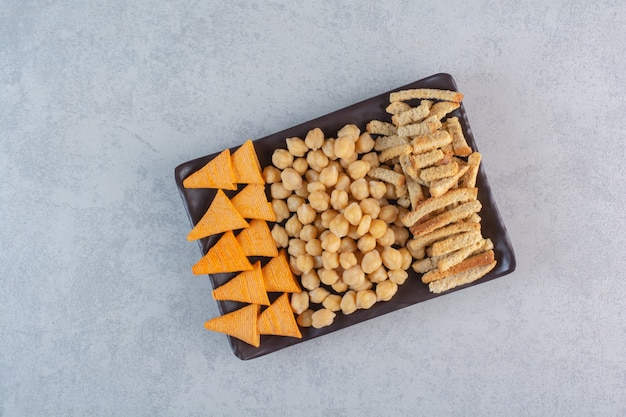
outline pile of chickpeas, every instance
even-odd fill
[[[263,173],[266,183],[270,184],[272,204],[277,220],[271,232],[279,248],[286,248],[293,273],[298,276],[304,291],[292,294],[291,305],[300,326],[319,328],[331,325],[339,312],[348,315],[359,309],[369,309],[376,303],[390,300],[407,278],[412,256],[404,246],[409,237],[409,231],[399,222],[406,209],[390,203],[395,197],[395,186],[367,177],[368,170],[380,164],[377,152],[373,151],[375,142],[368,132],[362,133],[356,125],[348,124],[339,130],[335,138],[327,138],[320,128],[311,129],[304,139],[296,137],[286,139],[287,149],[276,149],[272,156],[272,166],[265,167]]]

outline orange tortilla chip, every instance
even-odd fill
[[[260,305],[250,304],[240,309],[226,314],[222,316],[216,317],[204,323],[204,327],[209,330],[226,334],[243,341],[255,347],[259,347],[260,343],[260,335],[257,328],[257,320],[260,309]]]
[[[298,326],[289,300],[289,294],[283,293],[267,308],[258,316],[258,333],[263,334],[282,336],[288,336],[298,338],[303,338]]]
[[[288,263],[285,250],[284,249],[280,251],[278,256],[271,259],[262,269],[263,277],[265,285],[266,291],[271,292],[284,292],[289,293],[300,292],[302,291]]]
[[[226,149],[213,159],[206,164],[201,168],[184,179],[183,184],[184,188],[218,188],[230,190],[236,190],[236,180],[235,173],[231,164],[230,151]]]
[[[234,182],[241,184],[265,184],[261,171],[261,167],[252,140],[247,140],[241,147],[234,152],[231,157],[232,166],[235,173],[236,181]]]
[[[267,199],[264,186],[259,184],[249,184],[242,189],[239,193],[232,197],[231,201],[235,207],[244,218],[249,219],[257,219],[269,221],[275,221],[276,217],[271,204]]]
[[[229,300],[262,305],[271,305],[265,289],[261,268],[260,260],[254,264],[252,271],[244,271],[239,274],[221,286],[212,291],[212,295],[215,300]]]
[[[232,231],[226,231],[217,242],[192,268],[193,274],[210,274],[228,272],[234,272],[252,270],[253,268],[236,239]]]
[[[248,222],[242,217],[223,191],[219,189],[215,197],[207,211],[187,236],[188,241],[196,240],[216,234],[231,230],[246,228],[249,226]]]
[[[278,250],[275,241],[272,236],[268,224],[262,220],[254,219],[250,221],[248,228],[242,230],[236,237],[246,256],[257,256],[274,257],[278,255]]]

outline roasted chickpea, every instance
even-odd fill
[[[320,286],[320,279],[318,273],[314,270],[302,274],[300,278],[301,283],[304,288],[308,290],[312,290]]]
[[[290,211],[287,204],[285,200],[279,199],[273,199],[271,203],[272,204],[272,208],[275,214],[276,222],[280,223],[291,215]]]
[[[309,296],[308,292],[304,292],[297,293],[291,293],[291,307],[293,311],[297,314],[301,314],[302,313],[309,308]]]
[[[355,160],[348,165],[346,169],[347,172],[350,177],[355,180],[365,177],[368,172],[370,168],[368,161],[359,160]]]
[[[338,213],[338,211],[334,210],[326,210],[320,214],[321,222],[322,226],[327,229],[329,228],[330,223]]]
[[[340,266],[345,269],[349,269],[357,264],[357,259],[354,253],[348,252],[344,252],[339,255]]]
[[[337,252],[341,244],[341,240],[340,237],[331,232],[327,234],[326,234],[322,240],[322,247],[325,251],[332,252]]]
[[[373,272],[369,274],[368,275],[368,280],[373,283],[378,283],[383,281],[387,279],[388,275],[387,271],[384,266],[381,265],[380,267]]]
[[[358,201],[360,201],[368,197],[369,195],[368,182],[363,178],[361,178],[356,180],[350,184],[350,192],[353,197]]]
[[[314,150],[309,152],[306,157],[309,167],[315,171],[319,172],[329,164],[329,159],[320,148],[319,150]]]
[[[332,269],[322,269],[322,270],[319,274],[320,281],[324,284],[327,285],[333,285],[340,277],[336,270]]]
[[[310,309],[308,309],[297,316],[296,320],[298,325],[302,327],[311,327],[312,325],[312,316],[314,312],[314,310]]]
[[[309,296],[310,302],[316,303],[317,304],[321,304],[326,297],[331,293],[323,287],[319,287],[309,291]]]
[[[384,197],[386,193],[387,189],[387,187],[384,182],[372,180],[373,181],[369,181],[369,190],[371,197],[377,199],[377,200]]]
[[[344,294],[340,303],[340,307],[343,314],[348,315],[352,313],[357,310],[356,303],[356,291],[349,290]]]
[[[402,260],[401,269],[404,270],[408,270],[411,265],[413,261],[413,259],[410,253],[406,247],[402,247],[398,249],[402,256]]]
[[[339,213],[332,219],[329,225],[329,230],[334,234],[339,237],[343,237],[347,235],[349,228],[349,223],[345,218],[343,213]]]
[[[398,226],[394,225],[390,226],[394,233],[395,238],[394,243],[395,244],[404,247],[409,238],[409,231],[406,227],[402,226]]]
[[[321,148],[324,142],[324,135],[323,131],[319,128],[314,128],[308,132],[304,140],[305,144],[307,145],[309,149],[314,150]]]
[[[282,182],[277,182],[270,185],[270,192],[272,199],[283,199],[283,200],[287,198],[292,194],[292,190],[288,190],[283,186]]]
[[[356,292],[356,305],[357,309],[368,309],[372,307],[376,303],[377,299],[376,293],[372,290],[364,290]]]
[[[352,182],[349,176],[345,173],[341,172],[342,173],[339,173],[337,181],[335,185],[335,189],[337,190],[341,190],[347,192],[351,191],[350,190],[350,186]]]
[[[339,267],[339,254],[336,252],[323,251],[322,254],[323,269],[334,269]]]
[[[280,182],[280,179],[281,171],[277,168],[273,166],[266,166],[263,170],[262,176],[263,176],[264,181],[268,184],[272,184],[276,182]]]
[[[349,199],[348,192],[341,190],[335,189],[331,191],[330,204],[335,210],[339,211],[345,209],[348,203]]]
[[[377,296],[377,301],[388,301],[397,293],[398,287],[396,283],[389,280],[385,280],[377,284],[375,291]]]
[[[330,200],[330,196],[324,191],[312,191],[308,198],[310,206],[318,212],[323,212],[329,208]]]
[[[298,208],[302,205],[305,204],[306,200],[302,197],[301,197],[296,194],[291,194],[286,200],[286,205],[288,209],[289,212],[293,213],[297,212]],[[281,200],[279,201],[283,201],[285,200]]]
[[[302,177],[306,172],[309,168],[308,164],[305,158],[296,158],[293,163],[292,168]]]
[[[365,275],[360,265],[356,265],[343,271],[342,278],[345,283],[350,286],[358,284],[365,280]]]
[[[377,219],[380,212],[380,205],[379,201],[373,198],[366,198],[359,202],[363,215],[367,214],[373,219]]]
[[[303,241],[308,242],[316,238],[318,234],[317,228],[312,224],[308,224],[304,225],[300,233],[300,237]],[[312,252],[311,255],[315,255]]]
[[[336,160],[337,158],[334,152],[334,145],[335,139],[333,138],[327,138],[321,148],[325,155],[331,160]]]
[[[306,144],[305,141],[300,138],[296,137],[288,138],[287,137],[286,142],[287,148],[290,154],[296,157],[302,157],[308,152],[309,148]]]
[[[313,223],[317,215],[317,213],[313,207],[309,204],[301,204],[298,208],[296,213],[299,221],[304,225]]]
[[[275,167],[282,170],[286,168],[291,167],[294,160],[294,156],[286,149],[276,149],[272,155],[272,162]]]
[[[350,138],[354,143],[358,140],[360,133],[360,129],[354,124],[345,124],[337,133],[337,138],[346,136]]]
[[[293,215],[286,221],[285,225],[285,229],[287,233],[290,237],[295,237],[299,236],[303,226],[301,222],[299,220],[297,215]]]
[[[307,170],[304,175],[306,180],[308,183],[317,182],[319,181],[319,172],[314,170],[310,168],[310,169]]]
[[[402,267],[403,259],[402,255],[400,251],[392,247],[386,247],[381,254],[382,261],[386,268],[390,270],[398,270]]]
[[[356,241],[352,238],[348,236],[341,238],[341,243],[340,247],[338,251],[340,253],[350,252],[353,253],[357,252],[357,245]]]
[[[401,285],[405,282],[408,277],[408,272],[404,270],[396,269],[397,270],[392,270],[388,271],[388,274],[389,280],[397,284],[397,285]]]
[[[347,159],[351,157],[355,152],[355,141],[349,136],[343,136],[337,138],[334,143],[334,153],[336,157],[341,158]]]
[[[374,148],[375,142],[371,136],[369,132],[364,132],[360,134],[360,135],[356,143],[355,149],[357,153],[362,154],[370,152]]]
[[[351,202],[345,209],[343,214],[345,218],[350,224],[355,225],[359,225],[361,221],[363,213],[359,204],[355,202]]]
[[[329,164],[328,166],[322,169],[319,175],[319,181],[324,184],[328,188],[333,187],[337,182],[339,172],[335,164],[331,165]]]
[[[317,329],[321,328],[326,327],[332,324],[337,314],[332,311],[323,307],[322,309],[315,311],[312,315],[312,326]]]
[[[379,219],[374,219],[371,223],[369,231],[369,234],[376,239],[381,238],[386,232],[388,228],[387,224],[383,221]]]
[[[377,244],[383,247],[390,246],[394,244],[395,240],[395,235],[394,231],[390,228],[387,228],[385,232],[381,237],[377,239]]]
[[[377,152],[370,152],[361,156],[361,160],[368,162],[370,166],[370,169],[381,166],[380,165],[380,163],[379,158]]]
[[[366,214],[361,216],[361,220],[357,228],[357,234],[359,237],[364,235],[368,232],[371,225],[371,223],[372,219],[370,215]]]
[[[296,265],[301,272],[302,270],[302,273],[306,273],[311,271],[312,270],[313,270],[314,265],[314,261],[313,256],[310,255],[306,253],[297,256],[296,261]]]
[[[377,244],[376,239],[370,234],[368,233],[359,238],[357,242],[357,247],[362,253],[366,253],[375,249]]]
[[[374,250],[364,253],[361,263],[361,268],[365,274],[370,274],[380,268],[382,264],[382,260],[380,254],[377,250]]]
[[[356,291],[357,293],[361,291],[368,290],[372,289],[374,284],[370,281],[368,279],[364,279],[363,281],[357,284],[349,286],[350,289]]]
[[[281,174],[281,179],[283,187],[287,190],[292,191],[297,189],[302,186],[302,176],[293,168],[289,167],[284,169]]]
[[[389,204],[384,204],[386,205],[381,205],[381,209],[379,213],[378,218],[386,222],[386,223],[390,224],[394,223],[398,214],[398,209],[396,206]]]
[[[332,295],[327,296],[322,303],[323,307],[331,311],[335,312],[341,310],[340,305],[340,303],[342,298],[340,295],[334,294],[330,294]]]
[[[271,231],[272,236],[278,248],[284,248],[288,246],[289,242],[289,236],[284,228],[280,224],[275,224]]]
[[[290,255],[298,257],[297,256],[307,253],[305,248],[306,242],[298,238],[293,238],[289,240],[289,242],[287,251]]]
[[[335,283],[331,285],[332,289],[336,292],[339,293],[343,293],[347,291],[348,289],[348,285],[343,282],[342,278],[339,278]]]

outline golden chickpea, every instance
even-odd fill
[[[371,223],[369,231],[369,234],[376,239],[381,238],[386,232],[388,228],[387,224],[383,221],[379,219],[374,219]]]
[[[363,214],[360,206],[357,202],[352,202],[346,207],[343,214],[345,218],[350,224],[355,225],[359,225],[362,219]]]
[[[368,162],[370,166],[370,169],[381,166],[380,165],[380,163],[379,158],[377,152],[370,152],[361,156],[361,160]]]
[[[322,269],[322,270],[319,274],[320,281],[324,284],[327,285],[333,285],[340,277],[336,270],[332,269]]]
[[[306,242],[302,240],[297,238],[294,238],[289,240],[288,248],[287,251],[290,255],[294,256],[298,256],[306,253],[306,249],[305,248]]]
[[[309,296],[308,292],[304,292],[297,293],[291,293],[291,307],[293,311],[297,314],[301,314],[302,313],[309,308]]]
[[[399,227],[405,227],[402,222],[402,217],[410,211],[409,209],[402,207],[398,207],[398,215],[394,224],[395,225]]]
[[[307,185],[307,190],[311,193],[318,191],[320,191],[325,192],[326,188],[324,184],[319,181],[315,181],[313,182],[309,182]]]
[[[361,236],[358,232],[358,226],[352,225],[350,225],[348,233],[348,237],[349,237],[354,240],[355,240],[361,237]]]
[[[397,270],[392,270],[388,271],[388,274],[389,280],[397,284],[397,285],[401,285],[405,282],[408,277],[408,272],[404,270],[396,269]]]
[[[377,245],[384,247],[390,246],[394,244],[395,240],[395,235],[394,231],[390,228],[387,228],[385,232],[381,237],[377,239]]]
[[[321,304],[326,297],[331,293],[323,287],[319,287],[309,291],[309,296],[310,302],[318,304]]]
[[[309,195],[310,194],[307,189],[308,183],[305,181],[303,181],[303,183],[302,187],[294,191],[294,193],[295,195],[306,199]]]
[[[290,237],[295,237],[299,236],[303,226],[296,215],[292,215],[286,222],[285,225],[285,229],[287,233]]]
[[[281,170],[286,168],[291,167],[294,160],[294,156],[286,149],[276,149],[272,155],[272,162],[274,166]]]
[[[395,200],[398,198],[395,187],[393,184],[386,183],[386,192],[384,196],[384,198],[386,198],[389,200]]]
[[[341,244],[341,240],[340,237],[331,232],[324,236],[324,237],[322,241],[322,247],[325,251],[332,252],[337,252]]]
[[[289,265],[291,270],[293,274],[298,276],[302,275],[302,271],[297,267],[297,257],[291,256],[289,256]]]
[[[387,189],[387,187],[384,182],[380,181],[373,180],[369,182],[369,187],[370,195],[377,200],[384,197],[386,193]]]
[[[374,285],[372,282],[367,279],[364,279],[361,283],[354,285],[349,286],[349,290],[350,289],[357,292],[357,293],[361,291],[368,290],[372,289]]]
[[[323,212],[320,214],[321,222],[322,226],[327,229],[329,228],[330,224],[330,223],[335,216],[338,215],[338,211],[334,210],[330,209],[332,210],[327,210]]]
[[[313,256],[314,260],[314,267],[315,269],[319,269],[323,268],[323,263],[321,255],[316,255],[318,256]],[[321,243],[320,246],[321,248]]]
[[[368,232],[371,225],[372,217],[368,214],[364,214],[366,215],[362,215],[361,220],[357,228],[357,234],[359,237],[364,235]]]
[[[362,253],[366,253],[375,249],[377,244],[376,240],[373,236],[368,233],[359,238],[357,242],[357,247]]]
[[[329,230],[334,234],[339,237],[343,237],[347,235],[349,228],[349,223],[345,218],[343,213],[339,213],[332,219],[329,225]]]
[[[331,191],[330,204],[336,211],[344,210],[348,203],[349,199],[348,192],[341,190],[335,189]]]
[[[311,327],[312,325],[312,316],[314,312],[314,310],[310,309],[308,309],[297,316],[296,320],[298,325],[302,327]]]
[[[376,303],[377,299],[376,293],[372,290],[364,290],[356,292],[356,305],[357,309],[368,309],[372,307]]]
[[[340,307],[343,314],[348,315],[352,313],[357,310],[356,303],[356,291],[349,290],[344,294],[340,303]]]
[[[410,253],[406,247],[402,247],[398,249],[402,256],[402,262],[401,269],[404,270],[408,270],[411,265],[413,261],[413,259]]]
[[[379,201],[373,198],[366,198],[359,202],[363,215],[367,214],[373,219],[377,219],[380,212],[380,205]]]
[[[321,149],[311,151],[307,154],[306,158],[310,168],[318,172],[319,172],[329,164],[329,158],[325,155]]]
[[[291,214],[287,204],[286,205],[285,200],[278,199],[274,199],[271,203],[272,204],[272,208],[275,214],[276,222],[279,223],[288,218]]]
[[[375,142],[371,136],[369,132],[364,132],[360,134],[360,135],[356,143],[356,149],[355,149],[358,154],[362,154],[370,152],[374,148]]]
[[[298,256],[297,257],[296,261],[296,265],[301,272],[304,273],[311,272],[309,271],[313,270],[314,264],[313,256],[310,255],[306,253]]]
[[[389,227],[394,231],[395,240],[394,238],[394,244],[404,247],[409,238],[409,231],[406,227],[402,226],[396,226],[395,224]]]
[[[283,200],[287,198],[292,194],[292,190],[288,190],[283,186],[282,182],[277,182],[270,185],[270,192],[272,199],[283,199]]]
[[[365,280],[365,275],[359,264],[352,267],[343,271],[342,278],[345,283],[350,286],[358,284]]]
[[[303,287],[307,290],[312,290],[319,287],[321,282],[318,273],[314,270],[302,274],[300,278],[301,283]]]
[[[373,283],[378,283],[383,281],[387,279],[388,275],[387,271],[384,266],[381,265],[378,269],[371,273],[367,276],[368,280]]]
[[[354,124],[346,124],[337,132],[337,136],[339,139],[339,137],[348,136],[354,143],[358,140],[360,133],[360,129]]]
[[[365,199],[369,196],[369,189],[367,181],[363,178],[361,178],[356,180],[350,184],[350,192],[353,197],[358,201]]]
[[[322,169],[319,175],[319,181],[323,184],[328,188],[333,187],[336,183],[338,178],[339,172],[336,165],[334,164],[326,167]]]
[[[408,245],[408,243],[405,247],[407,248],[410,254],[414,259],[419,260],[425,258],[426,254],[426,250],[423,246],[419,247],[415,247],[412,245]]]
[[[382,205],[381,203],[381,209],[379,213],[378,218],[384,221],[389,224],[390,224],[394,223],[398,214],[398,209],[395,205],[388,204]]]
[[[352,162],[348,165],[346,170],[348,174],[352,179],[356,180],[364,177],[368,172],[370,168],[368,161],[357,160]]]
[[[382,260],[380,254],[377,250],[374,250],[364,253],[363,258],[361,262],[361,268],[365,274],[370,274],[380,268],[382,264]]]
[[[292,168],[302,177],[306,172],[309,169],[308,164],[305,158],[296,158],[293,163]]]
[[[357,259],[354,253],[348,252],[342,252],[344,253],[340,253],[339,258],[340,266],[345,269],[349,269],[357,264]]]
[[[263,170],[262,176],[263,176],[264,181],[268,184],[272,184],[276,182],[279,182],[280,180],[281,171],[275,167],[273,166],[266,166]]]
[[[344,253],[349,252],[353,253],[357,252],[357,245],[356,241],[352,238],[348,236],[341,238],[341,244],[338,253]]]
[[[311,207],[317,211],[321,213],[329,208],[330,200],[330,196],[324,191],[313,191],[309,196],[308,200]]]
[[[308,152],[309,148],[306,144],[305,141],[300,138],[296,137],[286,138],[286,143],[289,153],[296,157],[302,157]]]
[[[272,236],[278,248],[284,248],[288,246],[289,242],[289,236],[284,228],[280,224],[275,224],[271,231]]]
[[[330,294],[322,303],[323,307],[331,311],[335,312],[341,310],[340,305],[340,303],[342,298],[340,295],[334,294]]]
[[[377,301],[388,301],[397,293],[398,287],[396,283],[389,280],[385,280],[377,284],[375,291],[377,296]]]
[[[385,247],[381,254],[382,261],[386,268],[390,270],[398,270],[401,268],[403,259],[402,260],[402,255],[399,250],[391,247]]]
[[[339,159],[339,163],[342,168],[342,170],[347,170],[350,164],[358,160],[358,155],[355,151],[350,157],[346,158],[341,158]]]
[[[348,289],[348,285],[343,282],[342,278],[339,278],[335,283],[331,285],[332,289],[337,293],[343,293],[347,291]]]
[[[304,198],[299,196],[295,194],[292,194],[286,199],[286,206],[289,212],[293,213],[297,212],[297,209],[307,201]],[[284,202],[285,200],[278,200]]]
[[[292,191],[297,189],[302,186],[302,176],[293,168],[289,167],[284,169],[281,174],[281,179],[283,187],[287,190]]]
[[[335,189],[337,190],[341,190],[347,192],[349,192],[352,181],[349,176],[345,173],[341,172],[342,173],[339,173],[337,181],[335,185]]]
[[[334,145],[335,139],[333,138],[327,138],[321,148],[325,155],[331,160],[336,160],[337,158],[334,152]]]
[[[324,140],[324,135],[323,131],[319,128],[314,128],[308,132],[304,140],[305,144],[307,145],[309,149],[316,150],[322,147]]]
[[[339,267],[339,254],[336,252],[323,251],[322,254],[323,268],[326,269],[334,269]]]
[[[296,211],[298,219],[303,225],[311,224],[316,219],[317,214],[314,208],[309,204],[303,204],[298,207],[297,211]]]
[[[336,157],[341,158],[349,159],[355,152],[355,143],[350,136],[343,136],[337,138],[334,143],[334,153]]]
[[[319,172],[312,169],[308,169],[305,173],[304,175],[307,182],[307,183],[318,182],[319,180]],[[308,186],[307,189],[308,191]]]
[[[323,307],[322,309],[315,311],[312,315],[312,326],[317,329],[321,328],[326,327],[332,324],[337,314],[332,311]]]
[[[300,233],[300,239],[301,239],[306,242],[309,242],[317,237],[318,233],[318,231],[316,227],[312,224],[308,224],[304,225]],[[311,255],[313,255],[312,252]]]

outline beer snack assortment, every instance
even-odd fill
[[[513,251],[481,170],[481,154],[477,151],[461,105],[463,97],[448,74],[440,74],[377,97],[375,109],[372,100],[352,106],[370,109],[370,115],[359,113],[354,121],[336,111],[333,131],[324,118],[297,127],[298,136],[276,136],[264,147],[262,141],[247,140],[243,145],[176,168],[177,181],[193,225],[186,239],[199,242],[204,255],[191,268],[195,275],[210,275],[214,289],[211,296],[219,303],[221,315],[205,322],[206,329],[227,334],[237,357],[249,359],[480,281],[490,275],[503,276],[515,268]],[[495,223],[484,234],[481,196],[487,203],[487,223]]]

